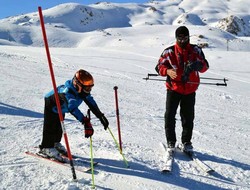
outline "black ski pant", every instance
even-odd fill
[[[60,142],[62,137],[63,132],[62,130],[59,114],[53,112],[51,108],[55,105],[52,105],[50,100],[49,98],[45,98],[44,120],[43,129],[43,135],[42,142],[40,146],[40,148],[53,148],[55,143]],[[63,119],[64,117],[66,115],[63,115]]]
[[[182,134],[181,139],[182,143],[189,142],[191,142],[193,128],[194,124],[193,124],[195,112],[195,92],[187,95],[180,94],[176,92],[169,90],[167,90],[166,106],[165,119],[165,128],[166,138],[168,143],[175,143],[176,141],[176,134],[175,130],[176,124],[176,120],[175,118],[178,107],[180,104],[180,113],[182,125]]]

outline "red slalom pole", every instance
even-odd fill
[[[57,89],[56,83],[54,75],[50,53],[47,39],[45,27],[43,18],[42,9],[41,7],[38,7],[38,9],[40,20],[43,36],[44,43],[46,51],[50,73],[52,81],[54,92],[57,108],[61,125],[64,137],[67,150],[68,156],[70,163],[71,168],[73,176],[73,180],[77,180],[76,174],[70,149],[68,141],[68,139],[66,131],[64,124],[64,119],[62,114],[61,107],[58,94]]]
[[[119,115],[118,100],[118,95],[117,91],[118,87],[116,86],[114,87],[115,93],[115,97],[116,111],[117,121],[118,133],[119,141],[120,149],[122,152],[122,144],[121,137],[120,124]]]

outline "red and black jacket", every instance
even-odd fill
[[[185,95],[190,94],[196,91],[199,85],[200,80],[199,76],[199,72],[202,73],[206,71],[209,67],[209,65],[201,48],[196,45],[190,44],[189,44],[183,49],[176,44],[174,45],[169,47],[164,50],[159,59],[156,68],[157,73],[162,76],[167,76],[167,79],[166,85],[167,89],[169,89]],[[182,82],[181,78],[185,69],[185,67],[188,63],[189,62],[193,62],[195,61],[199,61],[203,64],[203,68],[198,72],[199,71],[192,71],[189,76],[189,79],[186,83]],[[174,79],[174,80],[170,78],[167,74],[167,69],[175,69],[177,73],[177,78]]]

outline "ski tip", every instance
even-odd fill
[[[165,143],[161,142],[159,144],[163,151],[166,151],[167,149],[167,147]]]
[[[170,174],[171,172],[171,170],[165,169],[164,169],[160,171],[162,174]]]
[[[211,169],[207,171],[206,172],[206,173],[211,174],[215,173],[215,170]]]
[[[83,170],[84,173],[92,174],[92,169],[90,168]],[[98,174],[99,172],[97,170],[93,170],[93,174]]]
[[[161,168],[160,167],[161,171],[160,169],[161,173],[166,174],[167,173],[171,173],[172,169],[172,166],[165,166]]]

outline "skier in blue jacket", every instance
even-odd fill
[[[60,102],[63,118],[65,117],[65,113],[69,113],[73,115],[76,119],[84,125],[85,133],[85,137],[87,138],[92,136],[94,132],[92,125],[89,118],[85,116],[78,108],[84,100],[85,103],[100,121],[103,125],[105,130],[109,127],[109,122],[105,116],[100,110],[97,105],[90,93],[92,88],[94,85],[94,80],[91,74],[83,69],[77,71],[75,75],[72,80],[66,81],[64,85],[61,85],[57,87],[58,94]],[[40,148],[39,154],[40,154],[46,157],[53,158],[58,160],[62,160],[61,154],[67,154],[65,147],[60,143],[63,133],[59,116],[57,108],[54,93],[54,89],[45,95],[44,123],[43,126],[43,136],[41,145],[39,146]]]

